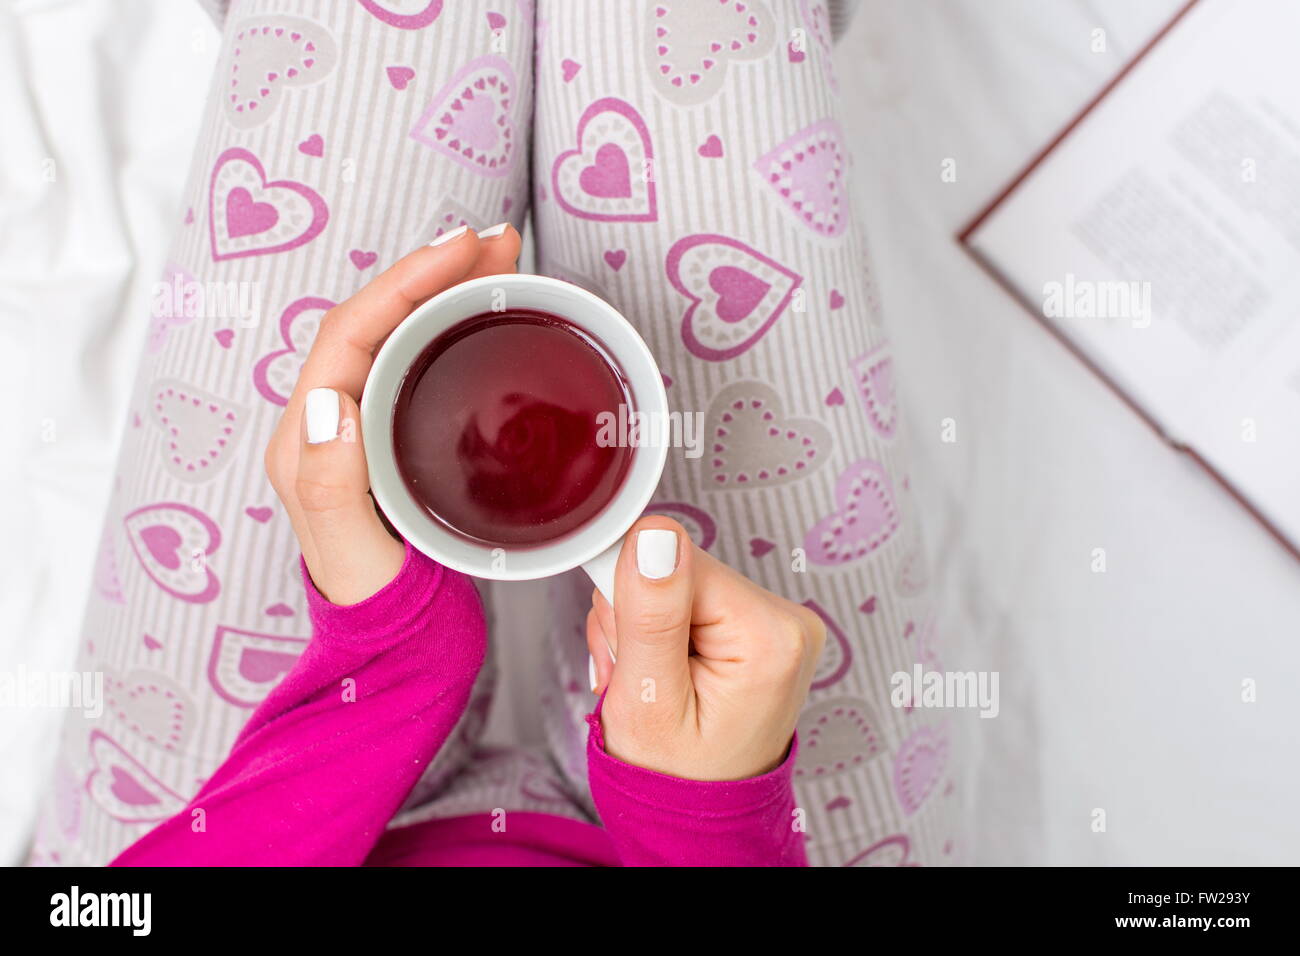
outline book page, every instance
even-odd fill
[[[1155,422],[1172,442],[1195,450],[1293,543],[1300,542],[1300,312],[1300,82],[1295,81],[1300,4],[1279,0],[1201,0],[989,215],[968,240],[973,249]]]

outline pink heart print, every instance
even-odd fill
[[[318,158],[323,156],[324,148],[324,141],[320,134],[313,134],[298,145],[298,150],[305,155],[313,156]]]
[[[94,730],[89,735],[89,750],[92,769],[86,780],[85,788],[92,801],[112,818],[124,823],[151,823],[171,817],[184,808],[186,800],[164,784],[116,742],[100,731]]]
[[[822,779],[841,773],[858,769],[885,752],[879,724],[867,702],[853,697],[837,697],[816,703],[806,708],[798,722],[800,752],[795,774],[796,780]]]
[[[822,565],[837,565],[864,558],[889,541],[897,530],[901,521],[895,501],[892,484],[881,463],[864,459],[849,466],[836,480],[836,510],[816,523],[805,535],[805,548],[810,561]]]
[[[938,784],[946,768],[949,747],[946,726],[940,725],[919,729],[901,745],[894,759],[893,778],[895,793],[905,814],[910,816],[916,813]]]
[[[801,14],[813,41],[820,53],[819,57],[825,77],[832,91],[838,93],[839,85],[834,69],[832,52],[833,46],[833,37],[828,10],[825,4],[819,0],[800,0]]]
[[[627,258],[627,250],[619,249],[617,250],[609,250],[604,253],[603,258],[607,265],[617,273],[625,263]]]
[[[395,90],[404,91],[416,75],[414,69],[408,66],[390,66],[386,68],[386,74],[390,83]]]
[[[848,220],[848,203],[846,195],[846,152],[840,127],[833,120],[822,120],[803,129],[774,147],[755,163],[755,168],[769,186],[802,224],[817,234],[829,238],[843,234]]]
[[[698,153],[701,157],[710,158],[721,158],[724,154],[723,145],[721,139],[715,134],[709,136],[703,144],[698,149]]]
[[[349,252],[350,261],[359,270],[364,270],[374,265],[378,258],[378,254],[373,251],[366,251],[358,249],[354,249]]]
[[[208,681],[220,697],[235,706],[243,708],[255,708],[292,667],[308,643],[307,638],[255,632],[227,626],[218,626],[208,664]]]
[[[93,575],[95,589],[105,601],[118,604],[126,604],[119,573],[115,548],[110,525],[106,523],[102,530]]]
[[[193,699],[183,688],[161,675],[145,671],[136,671],[123,678],[110,674],[105,675],[105,703],[107,711],[139,738],[166,751],[173,752],[184,745],[192,730]]]
[[[253,381],[258,393],[274,404],[285,407],[301,371],[302,365],[314,341],[324,314],[336,304],[332,300],[308,296],[296,300],[287,307],[279,319],[279,333],[283,346],[262,356],[253,368]]]
[[[701,549],[707,551],[717,539],[717,526],[714,518],[698,506],[684,502],[669,501],[667,502],[652,502],[645,511],[646,515],[664,514],[679,521],[686,530],[693,543]]]
[[[197,280],[193,274],[173,263],[166,263],[160,285],[166,288],[166,294],[155,295],[151,308],[151,318],[146,347],[148,354],[156,354],[162,351],[173,329],[192,322],[195,317],[194,311],[186,307],[187,302],[193,302],[189,290],[196,287]]]
[[[273,510],[269,507],[263,506],[251,507],[245,508],[245,514],[257,522],[263,524],[267,523],[273,516]]]
[[[783,314],[803,280],[800,276],[739,240],[715,234],[696,234],[679,239],[668,251],[665,266],[669,282],[691,303],[682,317],[681,337],[693,355],[709,361],[722,361],[736,357],[753,347]]]
[[[206,481],[228,464],[233,449],[243,436],[248,416],[246,407],[176,380],[159,379],[150,386],[150,412],[152,421],[162,434],[162,464],[173,477],[188,483]]]
[[[714,396],[705,415],[703,460],[707,474],[706,488],[719,491],[742,490],[779,485],[802,478],[813,471],[829,457],[832,440],[829,430],[816,420],[787,417],[780,395],[768,385],[758,382],[737,382],[725,387]]]
[[[500,57],[488,55],[474,60],[462,67],[437,94],[410,132],[411,138],[483,176],[500,177],[508,175],[516,164],[518,148],[512,108],[516,95],[516,81],[514,71],[508,62]]]
[[[563,80],[567,83],[572,81],[581,68],[582,65],[571,59],[566,58],[562,61],[561,65]]]
[[[128,514],[123,520],[132,549],[148,577],[166,592],[187,603],[206,603],[212,601],[220,591],[219,579],[208,565],[208,557],[220,547],[222,537],[219,529],[210,517],[195,507],[177,502],[162,502],[141,507]]]
[[[874,430],[884,438],[893,438],[896,432],[898,420],[898,407],[895,385],[893,360],[887,353],[886,346],[881,346],[851,361],[851,368],[856,388],[869,422]]]
[[[852,659],[852,650],[846,635],[839,625],[823,607],[814,600],[810,599],[803,602],[804,606],[810,609],[821,618],[827,629],[827,638],[812,682],[810,686],[811,691],[823,690],[839,682],[848,672]]]
[[[209,229],[212,254],[215,261],[287,251],[305,245],[321,233],[329,220],[328,208],[318,193],[302,183],[289,180],[268,181],[261,162],[247,149],[233,147],[224,151],[218,158],[212,172],[209,195]]]
[[[323,81],[335,68],[338,58],[337,46],[327,30],[314,21],[292,16],[270,15],[250,18],[236,25],[225,72],[230,80],[222,102],[227,120],[235,129],[248,130],[270,119],[288,89],[305,87]]]
[[[894,587],[902,597],[914,597],[923,593],[928,585],[928,576],[926,562],[922,551],[918,548],[907,551],[901,560],[895,574]]]
[[[695,105],[703,102],[720,91],[730,61],[754,60],[766,55],[775,43],[775,29],[772,16],[762,0],[661,0],[648,7],[645,26],[646,67],[656,91],[671,101],[681,105]]]
[[[370,13],[381,21],[398,29],[415,30],[422,29],[435,21],[443,10],[443,0],[430,0],[422,5],[418,0],[360,0],[361,5]]]
[[[590,104],[580,118],[576,133],[576,147],[560,153],[552,164],[551,179],[556,202],[570,215],[587,220],[618,222],[650,222],[658,219],[653,147],[649,131],[641,115],[631,104],[615,97],[605,97]]]
[[[910,859],[910,840],[905,834],[896,834],[878,841],[842,865],[846,867],[918,867],[922,865]]]

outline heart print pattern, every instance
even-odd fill
[[[253,367],[253,380],[257,392],[273,404],[286,406],[309,350],[315,339],[324,314],[336,304],[330,300],[318,297],[302,297],[291,303],[282,313],[278,325],[282,346],[263,355]]]
[[[886,352],[887,346],[881,346],[851,361],[851,368],[855,387],[872,428],[881,436],[888,439],[894,437],[898,422],[898,413],[893,360]]]
[[[654,152],[648,128],[640,114],[632,105],[618,98],[608,97],[596,101],[586,108],[578,124],[575,147],[559,154],[552,165],[552,188],[558,204],[573,216],[594,221],[649,222],[658,218],[653,165]]]
[[[230,461],[232,450],[243,435],[248,415],[244,406],[175,380],[160,379],[150,386],[150,411],[153,422],[162,433],[163,465],[173,477],[186,482],[207,481]]]
[[[328,207],[318,193],[304,184],[290,180],[268,181],[262,164],[255,155],[243,148],[234,147],[224,151],[217,159],[212,172],[209,193],[209,229],[212,254],[215,261],[293,250],[309,242],[322,232],[329,219]]]
[[[112,818],[125,823],[152,823],[172,816],[184,808],[186,800],[160,781],[116,742],[96,729],[90,733],[89,748],[92,769],[86,780],[85,788],[92,801]]]
[[[706,489],[720,491],[742,490],[771,487],[799,479],[810,473],[829,457],[832,440],[828,429],[816,420],[785,417],[781,396],[767,384],[749,381],[726,386],[714,396],[706,413],[704,429],[705,450],[701,459],[706,465]]]
[[[844,233],[848,219],[848,202],[845,191],[846,151],[839,125],[832,120],[823,120],[800,131],[773,148],[755,163],[755,168],[798,221],[818,235],[830,238]]]
[[[442,12],[443,0],[360,0],[361,5],[379,20],[398,29],[415,30],[422,29],[435,21]]]
[[[247,130],[266,122],[276,110],[288,90],[319,83],[332,72],[338,61],[337,46],[332,36],[319,24],[302,18],[289,16],[261,16],[237,23],[226,72],[229,84],[222,102],[227,121],[237,129]]]
[[[255,632],[221,625],[216,631],[208,667],[209,682],[220,697],[236,707],[255,708],[292,667],[308,643],[307,638]]]
[[[512,109],[516,96],[515,72],[507,61],[497,56],[484,56],[472,61],[458,71],[433,99],[410,133],[411,138],[485,177],[502,177],[510,173],[516,163],[519,146]]]
[[[715,234],[696,234],[679,239],[667,252],[666,273],[673,287],[691,302],[682,319],[681,334],[686,347],[697,357],[714,362],[736,357],[754,346],[769,330],[786,309],[803,278],[739,240]]]
[[[866,557],[891,539],[901,522],[891,482],[883,466],[874,461],[864,459],[853,464],[840,475],[836,484],[836,510],[815,524],[805,535],[805,548],[810,560],[817,564],[830,565],[842,564]]]
[[[183,503],[163,502],[142,507],[130,512],[123,520],[132,549],[149,578],[166,592],[187,603],[208,603],[220,593],[219,579],[208,564],[208,557],[220,547],[222,536],[216,523],[199,509]]]
[[[689,106],[703,103],[720,91],[730,61],[757,59],[767,54],[774,45],[775,31],[772,17],[765,5],[757,0],[661,0],[650,5],[646,17],[644,41],[647,67],[652,84],[659,93],[676,104]]]

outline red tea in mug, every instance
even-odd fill
[[[398,392],[393,418],[394,452],[398,470],[409,493],[435,520],[460,535],[494,547],[537,546],[559,540],[595,517],[615,497],[628,471],[634,448],[599,442],[603,412],[615,415],[632,404],[624,374],[599,341],[563,318],[540,311],[517,309],[471,317],[437,336],[413,362]]]

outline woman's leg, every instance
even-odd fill
[[[848,207],[849,168],[840,131],[824,5],[808,0],[645,0],[633,14],[597,0],[540,0],[534,141],[534,215],[542,270],[587,286],[611,300],[635,322],[662,365],[674,410],[703,415],[703,447],[694,459],[674,449],[654,510],[682,519],[698,543],[773,591],[806,603],[824,617],[831,635],[801,723],[797,794],[806,813],[810,857],[819,864],[943,863],[949,856],[954,803],[948,727],[923,711],[890,706],[890,676],[920,661],[935,667],[903,440],[899,434],[888,340],[881,326],[864,244]],[[562,706],[550,733],[557,758],[577,783],[582,777],[579,716],[591,707],[578,608],[589,600],[589,584],[557,582],[574,610],[556,629]]]
[[[253,708],[289,667],[310,636],[292,532],[263,475],[262,452],[324,310],[358,290],[386,262],[464,221],[478,228],[509,218],[520,224],[526,211],[533,44],[532,4],[508,0],[318,2],[249,0],[235,5],[223,29],[223,48],[188,186],[189,204],[154,305],[150,340],[140,368],[85,625],[81,669],[105,672],[105,713],[97,720],[71,719],[63,735],[54,792],[35,854],[40,861],[101,864],[182,805],[223,758]],[[467,752],[487,710],[481,695],[411,800],[427,800]]]

